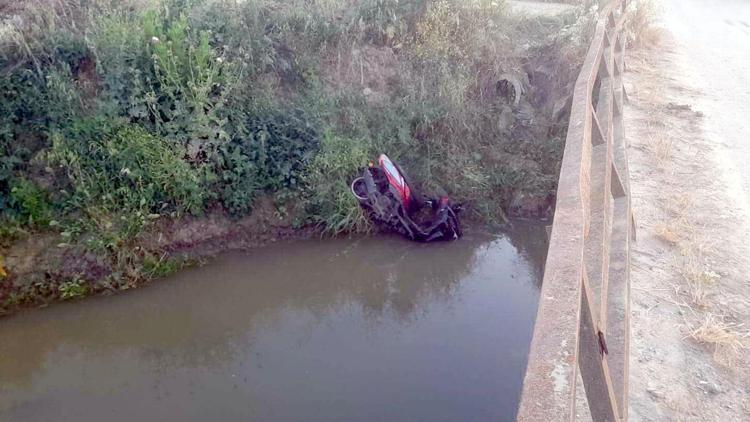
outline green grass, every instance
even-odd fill
[[[184,267],[185,263],[177,259],[167,257],[166,255],[158,256],[147,254],[143,260],[143,272],[150,278],[161,278],[175,273]]]
[[[69,281],[61,283],[58,288],[61,299],[66,300],[76,299],[83,297],[87,294],[88,290],[81,280],[77,279],[74,279]]]
[[[65,133],[52,133],[52,145],[47,154],[48,163],[63,170],[65,175],[59,182],[63,190],[62,199],[70,212],[82,214],[76,220],[84,225],[83,231],[94,234],[91,239],[97,248],[111,249],[136,236],[151,221],[165,215],[175,217],[185,213],[201,213],[208,192],[198,169],[183,160],[180,154],[170,144],[140,128],[109,121],[95,119],[78,121]]]
[[[357,201],[350,192],[350,181],[359,176],[360,171],[367,166],[372,154],[368,147],[368,143],[361,140],[337,136],[327,133],[322,140],[321,150],[312,163],[306,183],[308,191],[307,211],[313,221],[321,226],[326,233],[335,235],[347,231],[364,231],[369,229],[369,224]]]

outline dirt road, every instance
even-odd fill
[[[750,241],[750,117],[750,2],[739,0],[661,0],[659,10],[662,30],[646,38],[646,47],[630,51],[625,84],[631,99],[625,113],[631,165],[633,205],[640,237],[634,246],[632,280],[631,421],[687,420],[724,421],[750,420],[750,360],[748,356],[750,321]]]
[[[686,61],[682,66],[690,86],[702,93],[696,105],[704,114],[706,135],[723,147],[723,152],[727,152],[725,173],[736,198],[746,209],[750,195],[750,109],[750,0],[671,0],[664,3],[663,13],[665,26],[674,36],[676,44]]]

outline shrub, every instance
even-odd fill
[[[240,142],[229,144],[221,149],[219,166],[221,186],[220,198],[224,206],[234,215],[238,216],[246,214],[252,209],[253,201],[261,188],[261,183],[258,176],[259,171],[257,166],[250,156],[251,152],[247,146]]]
[[[311,164],[307,179],[307,210],[313,222],[322,226],[325,232],[333,235],[345,232],[363,231],[369,229],[369,224],[360,207],[350,190],[350,184],[368,164],[370,155],[366,141],[342,137],[326,133],[323,138],[320,151]]]
[[[184,146],[193,161],[204,162],[208,152],[215,150],[218,143],[228,140],[230,136],[225,132],[226,116],[223,110],[232,86],[236,81],[235,69],[210,42],[212,38],[209,31],[191,27],[188,15],[201,2],[185,1],[158,2],[156,7],[137,14],[130,10],[114,10],[91,24],[90,46],[96,58],[103,89],[101,97],[104,110],[109,115],[122,116]]]
[[[149,117],[149,99],[153,96],[151,84],[156,82],[151,61],[146,47],[147,42],[142,19],[131,14],[114,12],[94,22],[89,39],[90,46],[96,61],[97,72],[101,78],[102,93],[101,97],[106,113],[113,115],[126,116],[135,122],[146,122]]]
[[[350,29],[360,33],[364,36],[361,41],[384,45],[398,45],[409,37],[410,33],[430,2],[426,0],[408,0],[404,1],[394,0],[367,0],[359,2],[355,9],[350,25]]]
[[[239,122],[234,140],[221,148],[220,174],[223,182],[222,200],[227,208],[234,214],[245,214],[251,207],[252,201],[258,192],[264,192],[281,195],[301,189],[304,174],[318,147],[318,130],[313,119],[300,110],[290,110],[285,113],[277,112],[257,111],[248,113],[244,121]]]
[[[53,210],[46,191],[35,184],[25,179],[18,179],[13,182],[11,190],[10,199],[11,207],[16,211],[18,216],[22,222],[31,226],[44,226],[50,223],[53,215]]]
[[[142,270],[144,274],[151,278],[161,278],[173,274],[183,268],[185,264],[177,259],[164,256],[156,256],[149,254],[143,257]]]
[[[630,43],[637,47],[648,47],[652,46],[658,42],[662,33],[656,24],[658,13],[657,3],[653,0],[638,0],[629,2],[627,13],[630,15],[626,21],[626,29]]]
[[[64,300],[76,299],[84,296],[88,293],[88,289],[85,285],[81,280],[76,278],[76,279],[61,283],[58,288],[59,293],[61,298]]]
[[[51,128],[64,126],[77,109],[78,97],[70,81],[70,70],[63,65],[58,68],[46,68],[46,74],[40,76],[30,68],[23,65],[0,77],[0,213],[8,211],[11,185],[18,172],[24,169],[33,155],[47,145],[47,133]]]
[[[53,26],[38,31],[39,39],[29,38],[18,29],[2,28],[6,31],[0,37],[0,215],[17,211],[11,209],[11,186],[25,182],[15,180],[25,171],[29,162],[36,153],[48,146],[48,134],[50,130],[67,126],[71,120],[82,108],[82,102],[75,76],[81,69],[81,62],[88,52],[82,38],[69,31],[58,29]],[[28,26],[36,28],[37,22],[31,19]]]
[[[227,85],[233,83],[232,70],[209,44],[209,33],[205,31],[190,31],[186,15],[182,14],[177,17],[169,17],[170,10],[166,9],[163,15],[151,10],[144,15],[143,26],[153,64],[154,80],[149,104],[150,120],[155,123],[156,129],[164,136],[179,141],[188,147],[189,153],[194,159],[199,152],[208,149],[203,143],[215,141],[225,141],[229,137],[222,127],[227,123],[221,114],[221,110],[226,100],[225,96],[229,90]]]
[[[77,122],[69,131],[54,133],[52,148],[48,156],[51,163],[60,166],[67,176],[71,190],[68,194],[67,201],[69,208],[83,210],[95,228],[106,233],[115,233],[124,239],[133,238],[151,219],[163,214],[179,215],[186,212],[195,213],[201,212],[206,195],[198,169],[190,166],[170,144],[138,127],[99,119],[90,119]]]
[[[243,78],[253,79],[273,67],[277,59],[277,54],[273,44],[273,40],[269,37],[270,27],[276,21],[270,17],[272,11],[263,0],[250,0],[242,2],[237,2],[233,0],[217,0],[213,2],[205,2],[191,10],[187,20],[189,26],[209,35],[209,43],[220,51],[222,56],[232,63],[242,74]]]

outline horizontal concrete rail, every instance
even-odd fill
[[[596,421],[627,420],[629,335],[629,259],[630,243],[635,237],[630,202],[629,174],[622,123],[622,113],[625,94],[622,83],[624,42],[622,32],[626,0],[614,0],[602,10],[593,39],[575,87],[569,127],[559,181],[556,207],[539,306],[518,415],[520,421],[568,421],[584,415]],[[576,385],[581,383],[586,395],[577,397]]]

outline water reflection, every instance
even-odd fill
[[[510,229],[505,232],[506,237],[516,250],[519,257],[529,263],[528,269],[533,272],[533,279],[536,284],[537,288],[541,289],[543,277],[544,267],[547,256],[548,241],[546,231],[546,224],[538,223],[515,222]]]
[[[128,294],[30,312],[0,321],[0,338],[14,340],[0,343],[0,420],[100,420],[203,420],[210,417],[250,420],[376,420],[387,418],[430,420],[512,418],[520,387],[535,311],[544,250],[528,240],[541,238],[539,228],[523,229],[502,237],[474,234],[454,243],[419,245],[392,238],[287,243],[246,254],[229,254],[209,265]]]

